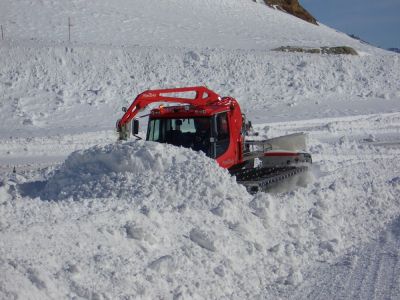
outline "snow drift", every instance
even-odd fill
[[[372,151],[361,144],[345,140],[332,145],[314,140],[312,151],[316,158],[336,156],[324,170],[330,171],[312,185],[287,194],[271,195],[262,193],[252,196],[212,160],[189,149],[141,141],[99,146],[72,153],[57,172],[49,178],[40,198],[22,197],[10,182],[5,181],[0,189],[0,206],[2,218],[0,224],[0,238],[4,242],[0,249],[0,270],[7,277],[1,282],[0,295],[6,297],[32,295],[37,298],[67,298],[72,297],[95,298],[132,297],[155,298],[165,296],[191,298],[235,298],[264,297],[301,284],[307,268],[319,261],[331,261],[348,249],[374,236],[381,227],[398,213],[399,178],[394,175],[398,167],[398,160],[375,174],[376,165],[391,159],[387,152]],[[374,163],[366,164],[361,161],[349,168],[342,156],[353,155],[358,151],[375,157]],[[343,176],[338,176],[334,168],[342,169]],[[335,128],[347,128],[344,122]]]
[[[285,119],[306,119],[320,117],[321,113],[314,113],[316,109],[327,117],[339,116],[357,104],[355,115],[373,101],[379,107],[385,107],[400,97],[400,59],[394,55],[351,57],[254,51],[210,49],[199,50],[176,48],[169,49],[140,47],[110,48],[93,48],[80,46],[54,47],[6,47],[0,47],[0,60],[2,67],[0,74],[0,94],[5,100],[1,107],[5,115],[0,121],[0,135],[8,137],[9,132],[19,136],[68,134],[74,132],[108,130],[112,129],[116,120],[121,114],[121,107],[129,105],[136,95],[147,89],[205,85],[222,96],[231,96],[237,99],[247,116],[255,122],[278,121]],[[18,58],[18,64],[12,62],[14,57]]]
[[[207,157],[202,153],[197,153],[192,150],[151,142],[137,141],[133,142],[111,144],[104,146],[97,146],[84,150],[74,152],[70,155],[57,173],[49,179],[40,197],[51,200],[113,197],[129,199],[136,206],[145,200],[148,204],[154,199],[158,208],[167,206],[176,207],[189,204],[193,207],[204,209],[210,209],[216,206],[223,199],[229,196],[242,197],[248,197],[245,189],[237,184],[227,171],[219,167],[215,161]]]

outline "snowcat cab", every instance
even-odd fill
[[[147,136],[147,140],[170,144],[184,147],[203,152],[208,156],[217,160],[222,167],[229,168],[241,161],[240,154],[243,142],[241,138],[241,127],[235,126],[235,121],[240,117],[239,122],[241,122],[241,115],[239,106],[233,99],[225,98],[216,103],[205,106],[194,106],[188,105],[182,106],[162,107],[152,110],[149,117],[149,122]]]
[[[236,177],[238,181],[246,186],[250,192],[264,190],[266,186],[296,174],[307,170],[307,166],[300,166],[299,163],[311,163],[311,156],[306,153],[297,151],[289,148],[305,148],[304,135],[298,134],[262,141],[253,141],[245,140],[251,126],[242,114],[238,102],[232,97],[222,97],[205,87],[182,88],[146,91],[138,95],[130,107],[124,110],[125,114],[117,123],[117,129],[120,140],[127,140],[132,130],[133,134],[138,134],[138,121],[134,118],[139,111],[156,102],[182,103],[186,105],[174,106],[160,106],[151,110],[149,117],[146,140],[190,148],[196,151],[201,151],[211,158],[215,159],[220,166],[229,170]],[[254,166],[256,158],[261,162],[258,167]],[[194,93],[194,97],[188,97],[187,93]]]

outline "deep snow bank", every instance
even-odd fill
[[[73,153],[57,173],[49,179],[42,195],[47,199],[59,201],[44,201],[37,197],[22,197],[8,180],[0,188],[0,268],[0,297],[65,298],[151,298],[164,297],[245,299],[258,296],[263,298],[288,287],[294,287],[302,282],[305,271],[319,261],[329,261],[338,257],[347,249],[374,236],[383,225],[399,213],[398,203],[399,183],[397,171],[400,163],[394,150],[383,151],[346,139],[329,144],[312,137],[312,151],[316,161],[320,161],[325,175],[306,188],[282,195],[271,195],[260,193],[252,197],[212,160],[190,150],[167,145],[144,142],[120,143]],[[315,130],[326,130],[326,126],[315,124]],[[347,128],[343,120],[338,128]],[[380,122],[371,122],[373,127]]]
[[[209,209],[218,205],[219,201],[229,195],[241,198],[249,197],[244,188],[236,183],[235,179],[230,176],[227,170],[220,168],[215,161],[207,157],[202,153],[198,153],[191,150],[152,142],[134,141],[135,142],[109,144],[105,146],[96,146],[89,149],[75,152],[68,157],[62,167],[48,182],[41,196],[46,199],[57,200],[70,198],[79,199],[115,197],[130,199],[134,199],[135,204],[146,201],[147,205],[151,203],[151,199],[155,199],[154,207],[187,205],[189,202],[192,207]],[[207,204],[200,200],[206,199]]]

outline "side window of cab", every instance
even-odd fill
[[[229,146],[229,127],[227,111],[223,113],[221,113],[216,116],[216,136],[217,140],[216,145],[216,157],[218,157],[224,153],[225,153],[227,149]]]

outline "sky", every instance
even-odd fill
[[[384,48],[396,47],[400,49],[400,0],[307,0],[300,0],[299,2],[321,23],[338,30],[349,34],[353,34],[374,45]]]

